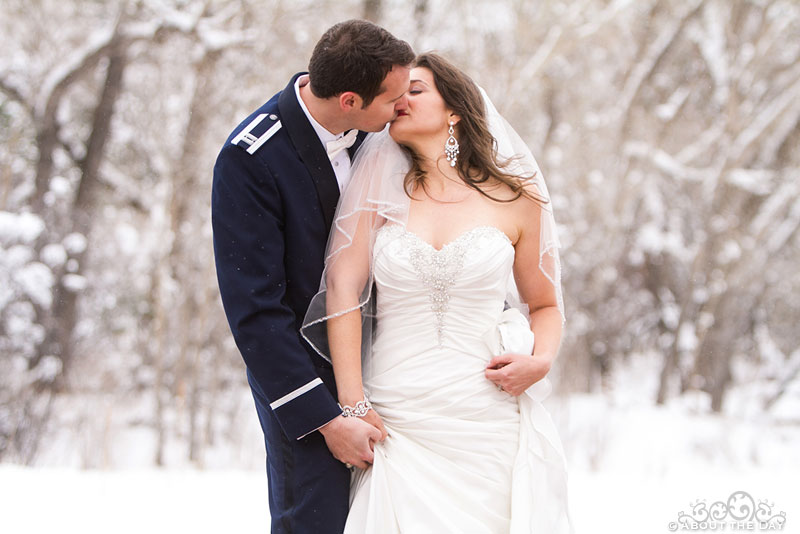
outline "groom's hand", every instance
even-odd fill
[[[484,376],[504,391],[514,396],[518,396],[535,383],[545,377],[550,370],[552,359],[543,355],[536,355],[508,353],[496,356],[488,363]]]
[[[374,461],[374,454],[372,448],[372,442],[382,441],[382,433],[378,428],[358,417],[348,417],[338,416],[320,429],[325,439],[327,446],[335,458],[341,462],[365,469]]]

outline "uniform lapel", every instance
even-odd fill
[[[328,230],[331,227],[339,197],[339,189],[337,180],[326,151],[304,113],[297,100],[294,85],[298,77],[305,73],[300,73],[295,75],[280,95],[278,101],[278,106],[283,126],[287,131],[291,141],[312,177],[318,196]]]

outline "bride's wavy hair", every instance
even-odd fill
[[[525,188],[525,182],[536,175],[520,176],[506,172],[505,168],[514,160],[498,161],[497,154],[497,142],[490,132],[483,98],[478,87],[471,78],[451,63],[436,53],[429,52],[419,55],[415,60],[412,66],[430,69],[433,74],[435,84],[447,107],[462,118],[454,127],[459,146],[456,170],[464,183],[490,199],[500,202],[511,202],[523,196],[541,203],[547,203],[547,199],[531,192],[529,188]],[[425,189],[426,172],[422,167],[422,158],[412,150],[405,147],[411,158],[411,167],[404,180],[404,187],[409,197],[417,184]],[[507,185],[516,196],[510,199],[498,199],[486,192],[481,186],[486,184],[492,179]],[[436,164],[444,157],[444,150]]]

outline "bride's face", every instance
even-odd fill
[[[409,90],[407,96],[408,104],[405,110],[400,110],[390,127],[390,134],[397,143],[412,147],[422,144],[433,138],[437,139],[443,136],[447,137],[448,122],[451,112],[447,108],[444,100],[436,88],[432,71],[426,68],[415,67],[411,71]]]

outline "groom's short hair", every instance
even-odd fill
[[[326,31],[315,46],[309,64],[309,74],[311,90],[317,98],[329,98],[348,91],[356,92],[362,98],[364,107],[370,104],[376,96],[380,94],[382,82],[394,66],[409,66],[415,57],[413,51],[408,43],[395,37],[386,30],[368,21],[355,19],[338,23]]]

